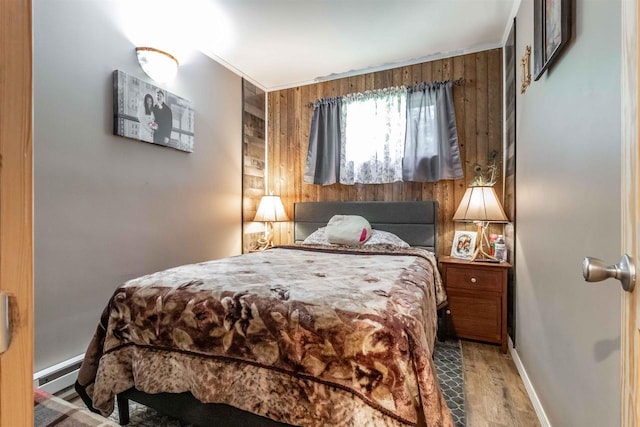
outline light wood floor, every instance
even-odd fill
[[[499,346],[484,344],[468,341],[462,341],[463,364],[465,388],[467,427],[519,427],[540,426],[539,422],[520,376],[509,353],[501,354]]]
[[[463,364],[465,388],[467,427],[535,427],[540,425],[528,395],[510,354],[501,354],[499,346],[484,344],[468,341],[462,341]],[[84,407],[83,401],[77,396],[72,403]]]

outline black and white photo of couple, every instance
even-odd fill
[[[139,109],[138,119],[140,123],[139,132],[140,132],[139,139],[143,141],[166,145],[170,142],[173,118],[171,108],[166,104],[164,91],[159,88],[155,91],[155,100],[153,95],[149,93],[145,94]]]
[[[153,84],[117,70],[114,73],[114,134],[187,152],[193,152],[194,138],[194,112],[191,102]]]

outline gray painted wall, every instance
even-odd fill
[[[581,262],[584,256],[594,256],[616,263],[621,255],[620,220],[621,110],[620,105],[621,41],[621,0],[576,0],[574,39],[554,67],[517,99],[517,311],[517,350],[552,426],[619,426],[620,286],[615,280],[596,284],[584,283],[581,274]],[[533,0],[523,0],[517,16],[517,58],[522,57],[526,45],[533,45]]]
[[[35,0],[33,4],[34,54],[35,257],[35,371],[39,370],[84,352],[97,325],[101,311],[118,284],[140,275],[175,266],[238,254],[241,250],[241,79],[206,56],[196,52],[182,65],[174,82],[161,87],[192,101],[196,113],[194,153],[187,153],[112,135],[112,70],[118,69],[150,82],[137,63],[133,45],[124,35],[110,2],[71,0],[57,1]]]

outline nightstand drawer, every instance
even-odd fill
[[[453,289],[461,289],[473,291],[479,290],[501,292],[502,288],[502,271],[494,269],[492,270],[487,270],[475,268],[473,269],[469,268],[457,267],[452,268],[450,267],[447,272],[447,280],[446,287]]]

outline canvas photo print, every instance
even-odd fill
[[[191,102],[159,87],[118,70],[113,73],[114,93],[114,134],[121,136],[168,147],[187,152],[193,152],[194,142],[194,113]]]

